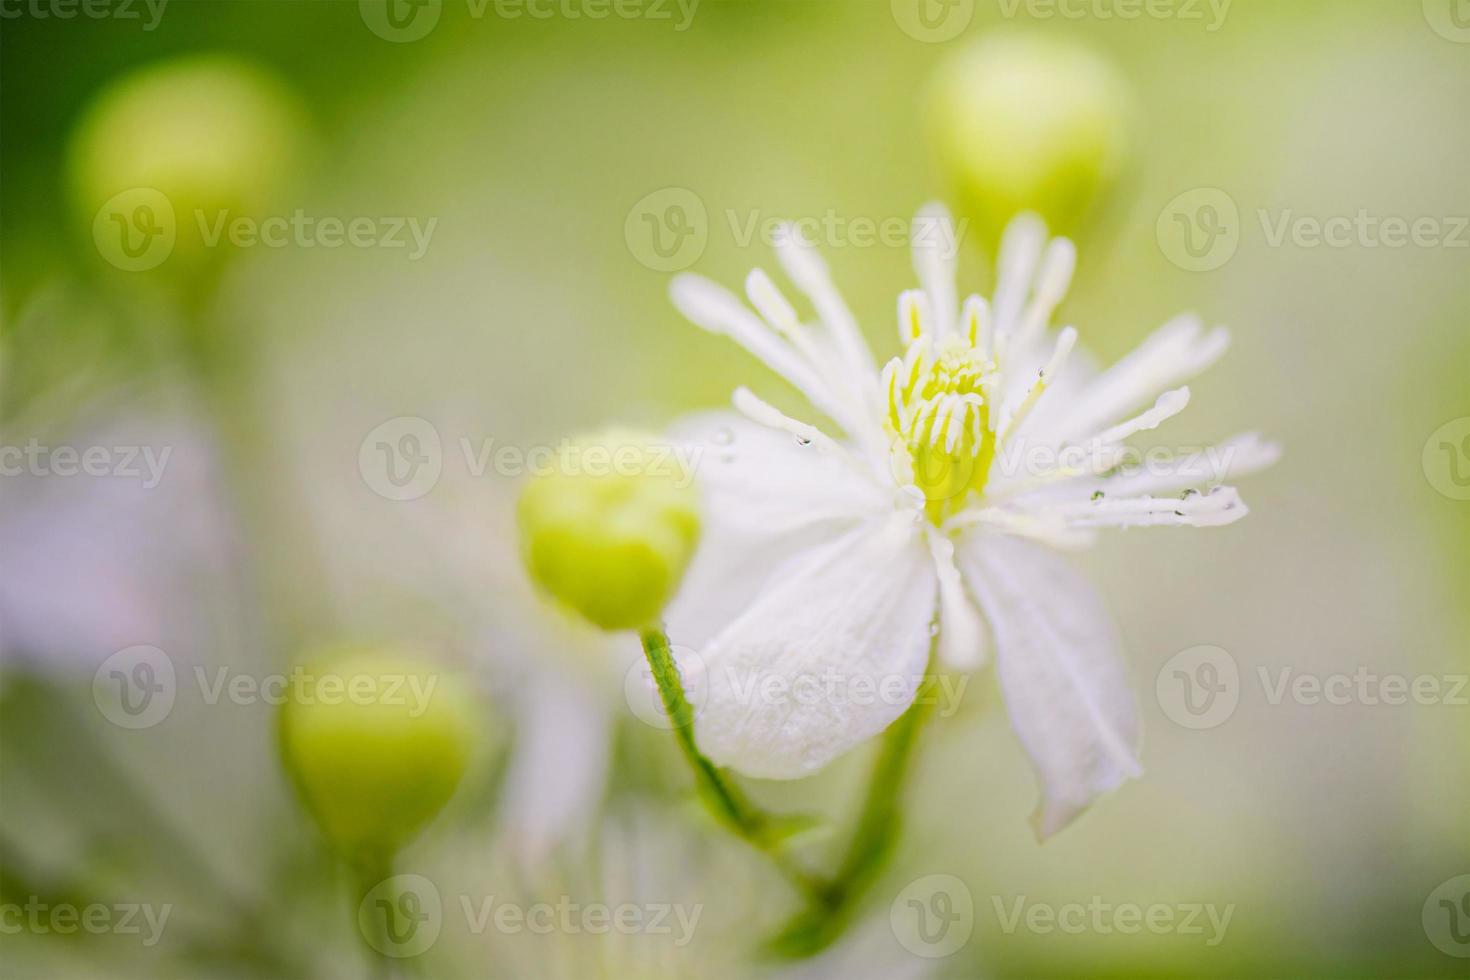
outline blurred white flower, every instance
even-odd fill
[[[1220,481],[1271,464],[1279,452],[1253,435],[1242,435],[1206,454],[1149,455],[1147,467],[1130,466],[1125,440],[1176,415],[1189,400],[1187,387],[1157,393],[1208,368],[1228,346],[1224,328],[1206,331],[1192,315],[1173,319],[1112,368],[1098,374],[1073,353],[1076,331],[1048,327],[1071,279],[1076,251],[1066,239],[1051,240],[1033,215],[1016,219],[1003,238],[994,298],[958,301],[944,210],[930,206],[915,220],[914,261],[920,285],[899,297],[899,334],[906,351],[880,370],[815,250],[788,227],[777,244],[780,264],[818,313],[807,325],[763,271],[752,271],[745,287],[756,316],[733,294],[695,275],[681,275],[672,283],[672,301],[695,324],[732,338],[784,378],[846,433],[843,442],[786,415],[741,387],[733,399],[741,415],[697,419],[687,434],[705,449],[706,538],[669,620],[674,641],[700,647],[708,690],[698,726],[699,743],[712,759],[755,777],[802,778],[886,727],[907,709],[925,672],[937,610],[941,663],[957,670],[980,666],[991,633],[1010,718],[1039,775],[1043,798],[1034,822],[1043,838],[1064,827],[1099,794],[1138,774],[1136,714],[1110,621],[1094,588],[1048,548],[1086,545],[1098,527],[1224,525],[1248,512],[1236,491]]]
[[[54,668],[91,669],[120,649],[140,643],[177,651],[195,650],[210,633],[211,599],[230,561],[234,541],[221,507],[213,446],[195,427],[181,421],[134,415],[102,425],[79,425],[69,434],[51,438],[0,434],[6,456],[0,488],[4,503],[0,527],[0,660],[17,659]],[[84,459],[90,450],[96,463],[89,472],[69,459],[72,454]]]

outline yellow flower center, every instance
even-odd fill
[[[996,366],[975,343],[974,336],[949,336],[935,342],[926,330],[911,340],[903,359],[892,361],[884,373],[888,428],[894,441],[895,465],[926,497],[926,514],[937,524],[962,508],[970,492],[982,492],[994,454],[995,438],[990,417]]]

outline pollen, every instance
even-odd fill
[[[927,514],[937,522],[961,508],[970,493],[982,491],[993,455],[995,436],[991,412],[997,365],[984,348],[986,319],[983,304],[968,303],[957,329],[938,335],[923,293],[908,293],[900,300],[900,332],[907,345],[904,357],[891,360],[883,369],[882,382],[886,403],[886,421],[893,443],[893,461],[901,476],[924,492]]]

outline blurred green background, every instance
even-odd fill
[[[1271,703],[1259,672],[1461,678],[1470,670],[1470,502],[1427,440],[1470,410],[1470,124],[1470,15],[1461,3],[1236,0],[1225,9],[1177,3],[1172,16],[1105,17],[1119,5],[958,2],[954,37],[926,40],[907,31],[901,2],[701,0],[691,16],[531,19],[446,0],[424,37],[390,42],[355,1],[170,0],[159,15],[56,18],[7,1],[0,27],[0,444],[168,443],[176,454],[159,495],[91,500],[77,482],[0,477],[0,860],[0,899],[173,904],[162,940],[4,930],[5,976],[358,976],[368,972],[333,869],[279,770],[271,706],[179,699],[163,722],[137,731],[112,726],[93,703],[93,671],[114,650],[140,643],[165,648],[183,677],[198,667],[261,675],[339,637],[424,648],[470,674],[485,704],[484,742],[449,809],[404,856],[442,892],[702,902],[705,917],[688,949],[623,938],[475,934],[453,919],[415,968],[431,976],[742,975],[758,967],[742,957],[789,911],[782,883],[684,807],[682,773],[667,738],[636,720],[621,699],[623,666],[529,627],[504,514],[516,480],[470,472],[458,440],[530,447],[609,420],[658,427],[682,411],[724,406],[740,382],[787,408],[797,401],[749,358],[682,322],[665,298],[669,276],[634,232],[647,195],[682,187],[702,205],[707,243],[692,267],[726,284],[774,260],[747,223],[791,216],[905,220],[926,199],[959,200],[925,126],[930,85],[946,57],[991,34],[1065,36],[1104,55],[1134,90],[1130,162],[1117,190],[1081,232],[1078,278],[1060,315],[1106,363],[1183,308],[1233,328],[1231,354],[1201,380],[1177,436],[1187,442],[1256,428],[1284,443],[1284,461],[1242,487],[1253,515],[1224,532],[1116,534],[1084,558],[1121,624],[1145,727],[1145,773],[1043,847],[1025,824],[1036,791],[987,673],[974,679],[963,710],[929,730],[899,852],[872,902],[880,940],[887,938],[887,899],[919,876],[956,874],[974,896],[974,937],[951,957],[905,964],[952,977],[1466,977],[1466,944],[1432,938],[1430,893],[1470,869],[1470,691],[1426,705]],[[94,244],[93,211],[76,203],[72,139],[99,94],[132,70],[199,53],[233,55],[272,73],[301,108],[301,152],[266,213],[434,221],[426,249],[244,246],[192,268],[184,245],[155,273],[120,272]],[[503,843],[505,770],[535,713],[544,660],[609,704],[607,791],[583,803],[595,842],[539,880],[515,864]],[[1224,942],[1186,934],[1006,930],[998,912],[1022,895],[1030,902],[1234,905]],[[1208,731],[1178,726],[1155,695],[1155,677],[1174,653],[1206,643],[1227,649],[1241,669],[1240,706]],[[893,298],[913,280],[906,245],[820,243],[876,351],[893,353]],[[419,500],[388,500],[364,477],[359,450],[377,425],[406,415],[427,420],[445,444],[440,482]],[[1217,268],[1185,269],[1169,209],[1197,188],[1217,188],[1237,208],[1235,250]],[[1273,242],[1278,221],[1358,216],[1435,220],[1439,244]],[[780,809],[849,813],[865,762],[858,752],[813,780],[755,787]],[[990,287],[978,233],[963,243],[964,286]],[[236,161],[248,175],[272,164],[258,144]],[[824,970],[879,976],[864,958]]]

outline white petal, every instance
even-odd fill
[[[1011,220],[1002,236],[997,263],[997,282],[994,295],[993,308],[998,338],[1010,342],[1015,336],[1026,299],[1031,291],[1033,278],[1046,241],[1047,233],[1045,223],[1034,213],[1024,213]]]
[[[557,671],[539,671],[521,677],[514,747],[505,785],[502,822],[516,858],[526,868],[538,866],[561,844],[570,844],[587,831],[606,786],[609,749],[609,716],[604,698]]]
[[[707,699],[695,722],[699,747],[714,761],[754,777],[788,779],[809,775],[888,726],[910,705],[926,669],[936,594],[934,567],[916,526],[906,518],[885,516],[792,560],[739,618],[701,650],[707,677]]]
[[[998,676],[1011,721],[1039,776],[1043,798],[1033,820],[1042,839],[1065,827],[1099,795],[1142,773],[1136,757],[1138,730],[1133,697],[1119,656],[1115,631],[1098,595],[1089,583],[1062,559],[1034,545],[998,535],[974,535],[961,540],[960,564],[989,621],[995,638]]]
[[[674,429],[674,436],[699,452],[696,479],[702,503],[701,541],[681,588],[666,617],[677,643],[698,647],[742,613],[781,563],[805,548],[825,542],[893,507],[886,491],[859,474],[840,457],[823,452],[817,444],[801,446],[794,436],[759,425],[733,413],[707,413],[682,420]]]
[[[1056,414],[1048,433],[1052,438],[1080,441],[1098,432],[1128,412],[1139,408],[1162,390],[1198,374],[1220,357],[1228,346],[1230,334],[1222,327],[1205,333],[1197,318],[1187,315],[1179,317],[1160,328],[1131,353],[1100,374],[1071,398],[1067,409]]]
[[[1204,494],[1194,493],[1179,497],[1140,496],[1117,499],[1107,496],[1055,505],[1041,512],[1062,517],[1071,527],[1117,527],[1172,526],[1210,527],[1228,525],[1245,517],[1250,512],[1233,486],[1219,486]]]
[[[777,256],[785,272],[811,301],[823,323],[833,336],[834,343],[855,376],[872,377],[875,369],[873,356],[852,315],[832,281],[827,266],[814,247],[803,239],[794,225],[780,225],[776,240]]]
[[[840,393],[832,391],[822,374],[806,357],[753,313],[733,294],[712,282],[697,275],[686,273],[675,277],[670,286],[670,296],[675,306],[687,319],[710,332],[728,336],[802,393],[811,404],[851,432],[866,420],[854,416],[852,407],[844,402]]]
[[[930,533],[929,540],[938,578],[940,608],[938,657],[948,667],[965,672],[982,666],[986,658],[987,642],[984,623],[965,590],[962,578],[955,563],[953,542],[943,534]]]
[[[817,440],[803,446],[797,435],[760,424],[735,413],[721,412],[690,416],[673,426],[672,437],[689,446],[696,459],[695,480],[703,498],[706,523],[713,521],[745,534],[768,536],[783,535],[800,526],[820,522],[853,523],[873,516],[891,507],[887,488],[851,465],[853,460],[839,448],[829,449],[830,440]]]
[[[945,336],[953,330],[958,308],[956,293],[956,233],[948,212],[941,204],[931,203],[920,209],[914,220],[912,228],[912,249],[915,274],[928,297],[938,336]]]
[[[1263,440],[1258,433],[1245,433],[1195,453],[1189,453],[1167,463],[1153,463],[1146,469],[1095,482],[1089,489],[1103,489],[1109,498],[1162,493],[1219,484],[1228,479],[1234,479],[1260,471],[1272,465],[1281,457],[1280,444]]]

